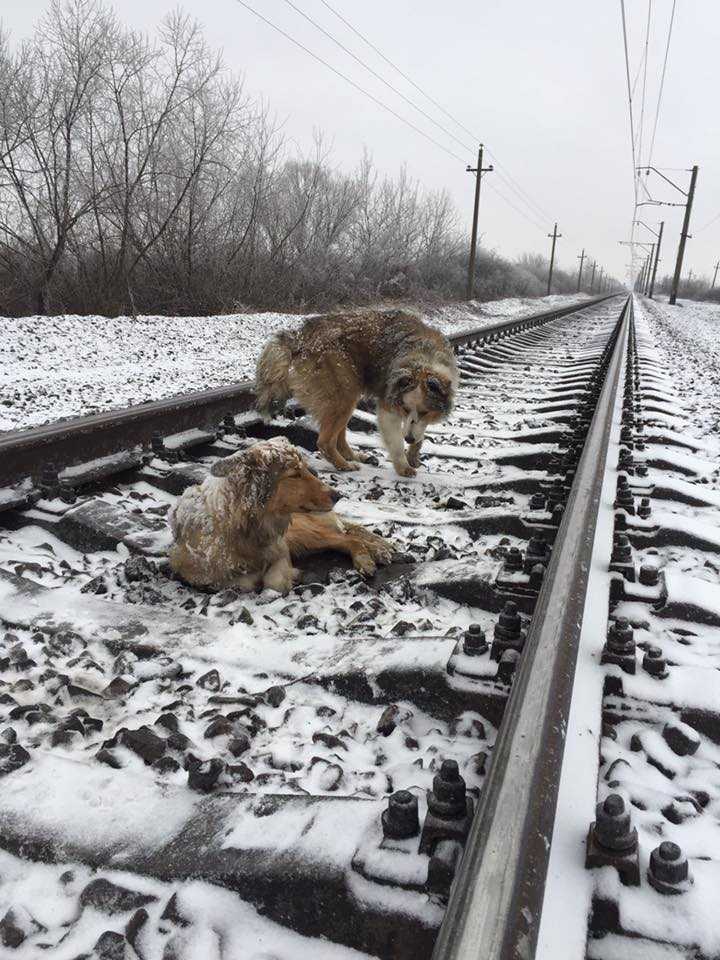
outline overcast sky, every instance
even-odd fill
[[[474,139],[426,101],[354,34],[319,0],[292,1],[456,135],[466,149],[402,101],[293,10],[286,0],[246,0],[249,4],[461,157],[456,160],[378,107],[233,0],[184,0],[181,7],[202,21],[211,44],[223,48],[228,65],[245,76],[247,91],[264,96],[283,125],[285,136],[303,150],[310,148],[314,129],[320,129],[332,143],[334,164],[351,169],[367,146],[381,171],[396,172],[402,163],[424,186],[448,188],[466,225],[472,214],[473,181],[463,165],[474,161],[479,137],[497,158],[496,170],[509,173],[546,215],[529,206],[494,172],[484,179],[479,227],[484,245],[509,257],[527,251],[548,253],[553,220],[559,224],[558,258],[561,266],[574,270],[581,247],[617,276],[624,277],[630,254],[617,241],[628,238],[634,198],[626,79],[619,0],[451,0],[430,3],[425,0],[328,0],[331,5],[472,133]],[[668,175],[686,189],[693,162],[700,168],[684,271],[709,276],[720,255],[720,132],[718,128],[720,41],[720,0],[678,0],[652,163]],[[672,0],[652,0],[642,163],[648,160]],[[648,10],[647,0],[626,0],[632,80],[638,77],[634,97],[636,132],[640,128],[643,76],[641,66]],[[0,18],[16,39],[27,36],[46,5],[45,0],[0,0]],[[174,4],[167,0],[116,0],[114,7],[125,23],[151,31]],[[667,243],[660,272],[672,272],[682,216],[677,208],[643,206],[638,215],[652,227],[665,217]],[[679,201],[683,198],[652,173],[648,185],[655,199]],[[535,222],[530,222],[489,188],[491,184]],[[653,239],[640,227],[638,239]]]

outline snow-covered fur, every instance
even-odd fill
[[[339,496],[311,472],[299,451],[284,437],[259,442],[248,449],[216,462],[205,480],[185,491],[170,515],[170,523],[175,542],[169,552],[170,563],[177,574],[189,584],[217,589],[234,588],[247,591],[262,586],[285,593],[291,589],[298,576],[290,560],[311,552],[332,549],[351,554],[356,568],[367,574],[374,572],[376,562],[389,562],[393,552],[386,541],[352,524],[346,524],[331,510]]]
[[[267,418],[292,395],[314,416],[319,425],[318,449],[339,470],[356,470],[365,456],[349,447],[346,436],[347,423],[362,395],[373,397],[378,401],[378,428],[397,472],[405,477],[414,475],[427,425],[444,419],[451,411],[459,377],[453,350],[446,337],[408,311],[367,311],[307,318],[299,331],[282,331],[266,345],[259,359],[256,372],[257,409]],[[410,444],[406,454],[404,442]]]

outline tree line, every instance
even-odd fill
[[[454,299],[463,296],[468,241],[460,235],[457,213],[446,191],[426,191],[402,169],[396,177],[381,176],[366,154],[352,173],[334,169],[320,136],[309,156],[291,155],[264,102],[251,97],[206,42],[198,24],[179,10],[167,16],[154,38],[126,28],[101,0],[53,0],[30,38],[14,46],[7,34],[0,34],[0,313],[7,315],[71,313],[209,315],[252,308],[320,309],[343,303],[397,298]],[[529,255],[514,264],[483,248],[477,260],[476,298],[544,294],[547,261]],[[557,269],[552,286],[557,293],[575,291],[576,278]]]

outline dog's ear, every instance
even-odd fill
[[[219,478],[224,478],[235,472],[245,464],[245,452],[238,452],[215,462],[212,466],[210,472],[211,476]]]
[[[280,479],[290,464],[287,451],[282,448],[274,449],[264,445],[257,445],[246,452],[244,467],[245,495],[250,512],[256,514],[264,510],[275,492]]]
[[[401,369],[396,372],[389,384],[389,393],[391,397],[399,399],[404,394],[410,391],[417,383],[417,378],[409,369]]]

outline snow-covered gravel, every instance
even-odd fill
[[[677,394],[683,401],[686,416],[690,419],[695,436],[714,440],[720,457],[720,303],[697,303],[686,300],[681,307],[642,299],[640,311],[646,318],[652,338],[657,349],[669,365]]]
[[[258,313],[203,317],[142,316],[135,318],[66,315],[51,317],[0,318],[4,336],[0,339],[0,432],[31,427],[58,420],[144,403],[188,392],[213,388],[253,377],[257,355],[269,336],[281,329],[298,325],[304,317],[292,314]],[[506,319],[523,316],[584,298],[580,296],[550,296],[538,299],[514,298],[484,303],[456,304],[427,311],[427,318],[446,333],[458,333]]]

